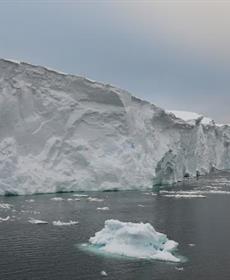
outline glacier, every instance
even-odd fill
[[[173,252],[177,249],[178,243],[172,240],[169,240],[165,234],[156,231],[151,224],[147,223],[141,223],[123,222],[116,220],[110,219],[112,220],[106,220],[104,228],[96,233],[95,235],[89,239],[89,243],[98,251],[107,253],[129,257],[138,258],[142,258],[166,261],[177,262],[181,262],[180,258],[174,255]]]
[[[149,189],[154,185],[171,184],[182,180],[186,176],[194,177],[197,173],[202,174],[208,174],[213,168],[222,169],[230,169],[230,125],[218,125],[214,121],[197,114],[188,117],[175,111],[166,111],[148,102],[133,96],[128,92],[110,85],[97,82],[83,77],[57,72],[51,69],[22,62],[18,62],[0,59],[0,195],[19,194],[48,193],[68,191],[114,190],[135,189]]]

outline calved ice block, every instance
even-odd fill
[[[169,240],[165,234],[156,231],[153,226],[149,223],[142,223],[122,222],[118,220],[111,219],[106,221],[103,229],[97,232],[94,236],[89,239],[89,242],[101,252],[109,253],[128,257],[141,258],[152,259],[166,261],[176,262],[180,262],[180,260],[174,253],[178,245],[178,243],[172,240]]]

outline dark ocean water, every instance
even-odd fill
[[[151,193],[126,191],[127,192],[109,192],[87,193],[92,197],[103,198],[104,202],[90,201],[83,197],[78,200],[66,200],[70,198],[77,198],[70,194],[42,195],[10,197],[0,197],[0,203],[8,203],[12,205],[11,209],[0,208],[0,217],[10,216],[10,220],[0,223],[0,280],[43,280],[47,279],[58,280],[87,279],[152,280],[178,280],[182,279],[191,280],[230,280],[230,194],[217,194],[213,193],[205,194],[207,198],[184,198],[166,197],[162,195],[152,197]],[[156,230],[167,234],[169,238],[179,242],[179,253],[187,258],[187,262],[181,264],[153,261],[126,259],[116,259],[85,252],[78,248],[78,244],[85,243],[94,233],[102,228],[105,220],[110,218],[134,222],[150,222]],[[80,224],[71,226],[54,226],[51,222],[57,220],[67,221],[72,220],[78,220]],[[223,177],[219,178],[214,177],[208,183],[222,189],[227,187]],[[48,225],[38,225],[28,223],[29,217],[48,221]],[[104,207],[109,206],[109,211],[99,211],[96,207]],[[59,201],[50,200],[54,197],[60,197],[65,200]],[[105,278],[99,273],[103,270],[109,275]],[[207,181],[201,184],[201,189],[207,185]],[[35,201],[30,203],[31,198]]]

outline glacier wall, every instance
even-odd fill
[[[0,59],[0,194],[22,194],[85,190],[124,189],[140,189],[151,188],[153,184],[159,184],[172,183],[183,179],[185,173],[195,177],[197,169],[201,174],[208,173],[213,166],[219,169],[230,169],[230,127],[226,125],[219,126],[212,122],[208,123],[202,121],[202,116],[190,121],[186,121],[154,105],[133,96],[127,92],[109,85],[100,83],[81,77],[61,73],[42,67]]]

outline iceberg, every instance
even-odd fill
[[[0,195],[6,195],[84,191],[111,190],[151,189],[153,185],[173,184],[186,178],[209,173],[213,168],[222,169],[230,169],[230,125],[218,125],[213,121],[201,115],[175,111],[167,111],[132,95],[127,91],[82,77],[65,74],[43,67],[23,62],[17,62],[0,59],[0,125],[1,129],[0,142]]]
[[[140,258],[157,260],[173,262],[181,262],[180,258],[174,255],[174,253],[178,245],[178,243],[172,240],[169,240],[165,234],[156,231],[151,224],[147,223],[139,223],[123,222],[116,220],[110,219],[112,220],[106,220],[105,223],[104,228],[96,233],[95,236],[89,239],[89,243],[100,252],[109,253],[115,255],[137,258]]]

